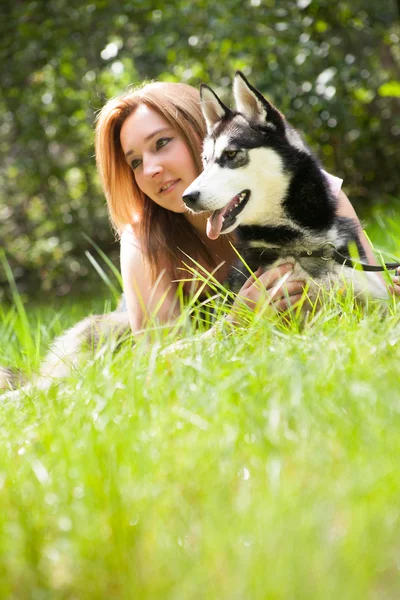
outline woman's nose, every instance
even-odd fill
[[[149,156],[151,157],[143,157],[143,172],[146,177],[152,179],[158,175],[162,173],[162,167],[159,160],[155,157]]]

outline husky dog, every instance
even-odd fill
[[[195,213],[211,211],[207,226],[207,236],[212,239],[235,230],[239,239],[239,250],[244,260],[253,272],[259,267],[267,267],[293,261],[294,269],[290,279],[310,281],[309,298],[316,299],[320,286],[328,288],[340,277],[352,282],[355,294],[367,295],[374,298],[387,298],[388,294],[384,284],[376,273],[366,273],[344,265],[345,257],[349,257],[349,246],[355,246],[361,260],[365,261],[366,257],[358,232],[358,225],[353,219],[337,216],[337,200],[331,191],[326,177],[318,161],[305,144],[297,131],[291,127],[284,117],[260,92],[250,85],[242,73],[236,72],[233,88],[236,110],[229,110],[208,85],[201,85],[201,107],[208,127],[203,149],[204,172],[187,188],[183,196],[184,203]],[[230,282],[232,290],[237,292],[249,275],[248,270],[241,264],[233,268]],[[332,250],[339,252],[343,259],[340,264],[332,259]]]

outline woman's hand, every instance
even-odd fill
[[[389,290],[396,295],[400,296],[400,268],[398,268],[395,276],[393,279],[393,286],[390,287]]]
[[[251,310],[256,311],[263,307],[265,303],[269,303],[275,307],[278,311],[284,311],[301,299],[305,285],[305,281],[292,281],[286,282],[293,269],[293,264],[289,263],[285,263],[277,267],[272,268],[264,272],[260,267],[254,274],[257,279],[252,276],[250,276],[239,292],[237,297],[232,307],[230,319],[235,322],[238,320],[238,315],[243,304],[247,305]]]

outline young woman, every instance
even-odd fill
[[[155,316],[160,323],[175,318],[179,312],[177,297],[178,280],[188,276],[182,269],[188,254],[210,272],[215,270],[215,277],[223,283],[236,256],[230,244],[235,239],[229,236],[221,236],[216,240],[210,240],[206,235],[206,216],[189,214],[182,200],[182,194],[201,171],[201,147],[205,132],[205,125],[200,107],[199,91],[187,84],[154,82],[140,87],[108,102],[98,115],[96,134],[96,156],[99,173],[108,204],[111,221],[121,239],[121,269],[129,321],[133,332],[141,329],[149,318]],[[263,289],[250,278],[239,294],[251,307],[262,301],[292,265],[287,264],[258,274]],[[284,310],[300,299],[305,282],[295,281],[282,286],[274,293],[273,302],[278,310]],[[338,198],[338,213],[358,220],[351,204],[341,189],[342,180],[326,174],[330,184]],[[374,262],[374,257],[364,235],[361,233],[368,259]],[[183,283],[184,294],[190,294],[190,283]]]

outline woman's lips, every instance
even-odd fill
[[[176,184],[180,182],[180,179],[175,179],[177,180],[172,180],[163,184],[160,188],[159,191],[159,193],[163,194],[167,194],[173,190],[175,188]],[[167,185],[170,186],[165,189],[162,189]]]

